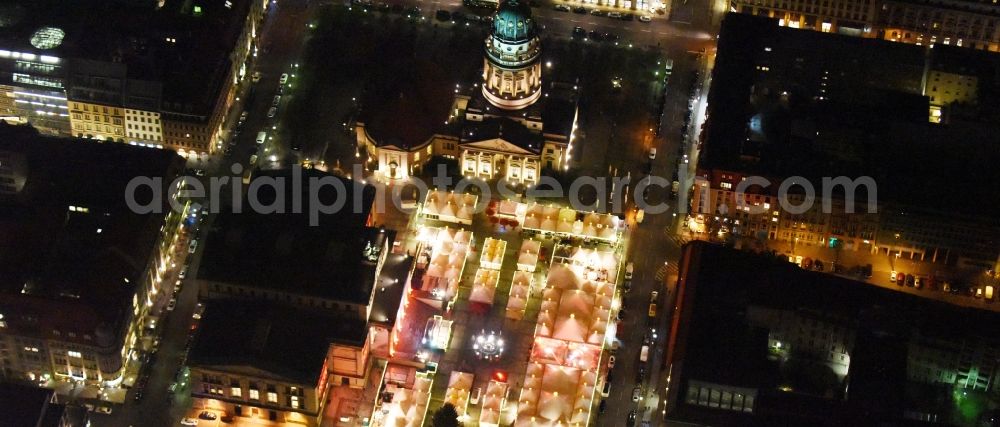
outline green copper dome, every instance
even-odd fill
[[[498,10],[493,21],[493,35],[502,40],[509,42],[522,42],[530,40],[535,34],[535,23],[531,16],[531,9],[527,4],[517,0],[508,0],[500,3]]]

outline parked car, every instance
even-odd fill
[[[171,298],[169,302],[168,303],[167,308],[166,306],[167,311],[172,311],[175,309],[177,301],[176,302],[176,298]]]
[[[267,117],[270,118],[276,117],[275,116],[277,112],[277,108],[276,107],[272,107],[268,110],[267,115]]]
[[[286,84],[288,80],[289,76],[287,73],[282,73],[279,79],[279,83],[282,85]]]
[[[630,21],[634,20],[635,16],[634,14],[630,13],[625,13],[619,18],[626,21]]]
[[[196,249],[197,251],[198,241],[193,239],[189,245],[189,253],[195,253]]]
[[[650,16],[644,15],[640,15],[638,18],[639,21],[644,23],[648,23],[652,20]]]
[[[562,12],[567,12],[572,11],[570,7],[566,5],[558,4],[553,7],[554,10]]]
[[[199,421],[195,419],[189,418],[183,418],[180,423],[185,426],[197,426],[199,423]]]
[[[631,280],[633,276],[634,268],[634,263],[630,262],[626,264],[625,271],[625,277],[624,275],[625,280]]]
[[[633,388],[632,395],[632,399],[635,403],[636,402],[642,399],[642,389],[641,385],[637,385]]]
[[[587,36],[587,32],[581,27],[578,26],[573,29],[572,33],[572,37],[575,39],[581,39],[586,37]]]
[[[614,355],[610,355],[608,359],[607,365],[609,370],[613,368],[614,367],[616,362],[616,358]]]
[[[584,14],[588,13],[588,9],[585,7],[581,6],[577,6],[572,9],[573,12],[579,14]]]
[[[897,271],[893,270],[890,273],[889,278],[890,282],[896,282],[898,274]]]
[[[207,411],[203,411],[199,414],[199,418],[206,420],[216,420],[218,416],[214,413]]]
[[[654,160],[656,158],[657,150],[654,146],[653,148],[650,148],[649,153],[649,158],[650,160]]]
[[[623,15],[619,12],[611,12],[607,14],[607,17],[614,19],[620,19],[622,16]]]
[[[915,285],[915,278],[912,274],[909,274],[905,275],[905,285],[909,287],[914,287]]]
[[[179,278],[181,279],[185,279],[188,271],[189,266],[188,265],[184,265],[178,275]]]
[[[656,302],[659,294],[657,290],[653,290],[650,294],[650,301],[651,303]]]
[[[628,414],[626,422],[626,426],[629,427],[633,427],[635,423],[636,419],[636,412],[633,408]]]
[[[589,11],[592,16],[605,16],[608,14],[607,13],[601,10],[597,9],[593,9]]]
[[[897,285],[901,286],[905,286],[905,274],[900,272],[901,273],[897,273],[897,277],[896,279]]]

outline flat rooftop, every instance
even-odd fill
[[[872,383],[885,384],[894,391],[883,396],[888,412],[904,392],[923,385],[909,380],[907,370],[910,348],[918,342],[962,342],[988,346],[1000,343],[1000,332],[983,326],[1000,322],[1000,314],[961,307],[828,274],[804,270],[786,261],[698,241],[685,246],[680,268],[677,333],[672,335],[674,372],[681,397],[688,380],[760,390],[753,415],[741,412],[716,410],[680,402],[673,416],[677,419],[715,424],[768,425],[769,421],[798,419],[800,423],[815,425],[832,422],[853,426],[867,414],[863,396],[871,397]],[[768,358],[768,329],[749,321],[747,313],[756,309],[794,313],[807,318],[824,319],[845,329],[854,336],[848,349],[850,375],[843,386],[851,388],[850,398],[815,396],[796,389],[795,393],[780,391],[787,367]],[[944,359],[956,358],[961,346],[942,349]],[[808,320],[795,325],[808,331],[811,326]],[[912,408],[926,403],[918,401],[900,405]],[[901,418],[904,412],[877,415]],[[887,365],[900,371],[885,370]]]
[[[300,308],[286,307],[272,301],[212,300],[206,303],[198,334],[189,357],[189,363],[193,366],[214,367],[239,366],[250,367],[304,384],[315,386],[320,378],[330,344],[337,343],[363,348],[367,335],[366,323],[362,320],[352,320],[306,311]]]
[[[163,81],[164,109],[191,114],[205,114],[205,108],[212,109],[231,61],[229,57],[243,28],[252,0],[206,1],[166,0],[162,8],[157,8],[157,1],[93,0],[78,0],[70,2],[58,0],[8,1],[0,1],[0,49],[54,56],[64,59],[82,59],[126,64],[128,79]],[[48,42],[39,43],[39,30],[44,28],[58,30],[46,32],[60,36],[47,38]]]
[[[998,69],[981,59],[990,55],[969,49],[941,49],[781,27],[776,20],[742,14],[727,14],[723,22],[708,104],[703,148],[699,168],[728,170],[778,179],[790,176],[806,176],[818,189],[821,177],[873,177],[878,185],[878,201],[917,205],[926,209],[988,215],[1000,214],[1000,190],[993,184],[1000,176],[991,165],[1000,160],[996,147],[998,126],[995,121],[959,121],[944,125],[929,124],[929,99],[921,95],[921,81],[928,58],[941,62],[973,64],[968,69]],[[955,182],[984,183],[967,186],[960,192],[953,191]]]
[[[132,296],[155,249],[165,214],[136,214],[126,206],[126,185],[135,177],[161,177],[165,186],[183,169],[183,160],[173,151],[91,141],[38,136],[29,128],[0,125],[0,177],[6,185],[0,188],[0,313],[4,313],[10,329],[15,333],[46,337],[54,330],[77,332],[78,339],[89,338],[103,324],[102,330],[113,335],[130,310]],[[65,333],[59,339],[68,340]]]
[[[253,179],[284,179],[286,183],[283,195],[287,213],[255,213],[244,198],[242,213],[231,210],[218,214],[203,243],[205,248],[197,279],[240,285],[349,302],[363,305],[368,303],[374,284],[379,252],[386,243],[391,248],[395,231],[367,226],[376,190],[372,187],[312,169],[304,169],[299,197],[303,208],[297,213],[293,210],[294,192],[291,170],[262,172]],[[334,214],[319,214],[316,226],[310,225],[310,193],[313,181],[319,179],[334,180],[342,184],[346,192],[340,193],[334,185],[324,185],[318,192],[318,201],[328,206],[343,199],[344,206]],[[263,186],[258,198],[264,206],[275,202],[277,194],[272,187]]]

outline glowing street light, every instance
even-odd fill
[[[493,330],[488,333],[484,330],[477,335],[473,337],[473,348],[478,358],[488,361],[493,361],[498,359],[503,353],[505,349],[505,343],[501,336]]]

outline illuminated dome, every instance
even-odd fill
[[[493,35],[502,40],[510,42],[526,41],[535,36],[535,23],[531,16],[531,11],[528,5],[517,0],[509,0],[501,3],[493,21]]]
[[[65,35],[64,31],[58,28],[52,27],[42,27],[34,32],[30,40],[31,45],[39,49],[52,49],[57,47],[62,44],[63,39]]]

